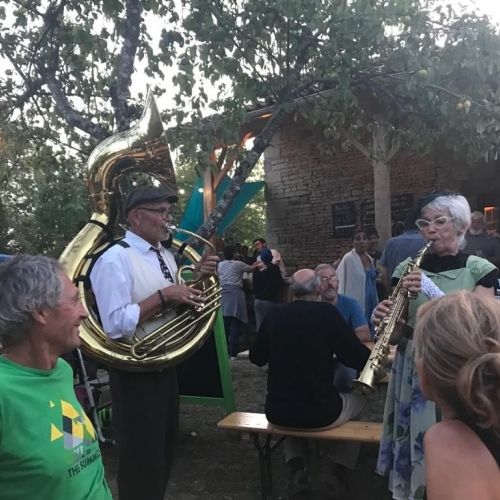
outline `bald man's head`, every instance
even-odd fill
[[[319,294],[320,279],[312,269],[302,269],[293,274],[292,279],[292,291],[295,298],[303,300],[318,300]]]

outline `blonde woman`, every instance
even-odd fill
[[[485,299],[469,292],[457,292],[425,304],[419,309],[414,336],[417,368],[423,393],[426,398],[436,402],[441,411],[442,421],[434,425],[425,433],[424,444],[426,463],[427,500],[499,500],[500,493],[500,303],[491,299]]]

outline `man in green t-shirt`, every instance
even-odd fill
[[[94,428],[75,396],[71,367],[58,356],[79,346],[79,323],[88,315],[79,299],[78,291],[57,261],[46,257],[20,255],[0,265],[0,408],[0,500],[24,500],[28,499],[47,500],[108,500],[112,498],[105,480],[101,456]]]

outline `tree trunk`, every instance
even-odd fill
[[[391,237],[391,199],[390,176],[390,167],[389,162],[395,154],[395,150],[389,147],[389,140],[390,132],[386,124],[381,121],[375,121],[373,128],[373,146],[371,163],[374,171],[374,199],[375,225],[379,234],[380,240],[380,246],[385,245],[386,241]]]
[[[278,129],[285,114],[281,107],[278,106],[262,131],[255,139],[253,148],[247,154],[244,160],[242,160],[236,169],[230,184],[205,222],[196,232],[206,239],[210,238],[230,208],[241,187],[248,177],[253,168],[262,154],[269,145],[274,135]]]
[[[381,248],[391,236],[391,200],[390,177],[390,166],[384,161],[378,160],[373,162],[374,182],[374,197],[375,219],[375,226],[379,234]]]

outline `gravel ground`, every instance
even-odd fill
[[[251,500],[260,498],[260,485],[257,453],[249,436],[240,436],[233,432],[217,430],[216,423],[224,417],[224,410],[206,406],[183,405],[181,409],[178,451],[166,497],[167,500]],[[239,359],[231,362],[231,367],[236,399],[237,411],[263,412],[263,407],[267,374],[264,370],[253,365],[246,359]],[[349,485],[348,500],[388,500],[387,480],[374,473],[377,451],[377,446],[363,443],[357,468],[348,479]],[[287,498],[287,473],[280,445],[276,450],[273,457],[273,472],[274,490],[273,499]],[[381,421],[385,394],[385,387],[379,393],[373,396],[359,420]],[[107,476],[111,488],[116,499],[116,449],[112,447],[104,447],[103,453]],[[317,500],[329,498],[317,479],[307,499]]]

